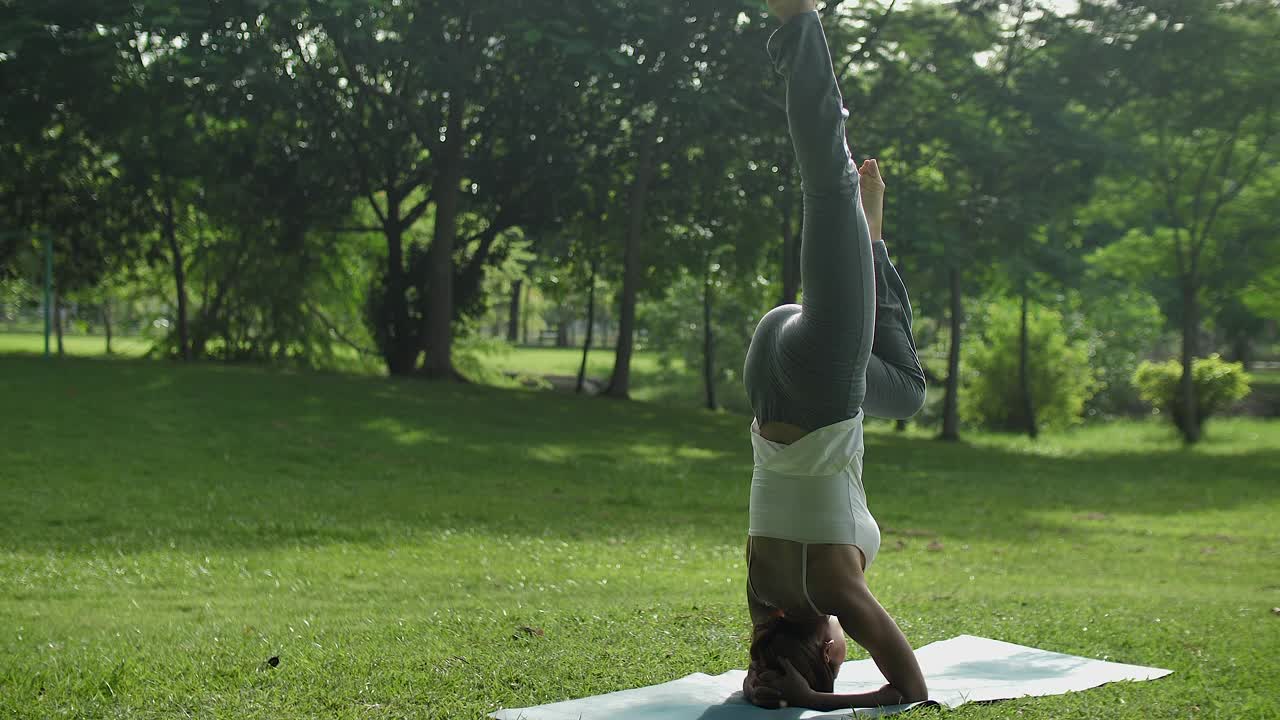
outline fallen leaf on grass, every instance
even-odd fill
[[[943,550],[944,546],[941,542],[936,540],[927,545],[927,550],[932,551],[939,551]]]
[[[1083,514],[1077,514],[1074,519],[1081,520],[1088,520],[1099,521],[1109,519],[1109,514],[1098,512],[1090,512]]]
[[[882,534],[887,534],[902,535],[910,537],[936,537],[937,533],[932,531],[919,529],[903,529],[886,527],[882,529]]]
[[[545,633],[543,629],[530,626],[522,626],[517,629],[529,636],[543,637]]]

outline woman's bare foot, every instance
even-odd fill
[[[868,159],[858,168],[862,204],[871,235],[873,241],[882,239],[883,213],[884,198],[886,187],[880,174],[877,159]]]
[[[770,11],[784,23],[794,16],[807,12],[816,10],[816,0],[766,0]]]

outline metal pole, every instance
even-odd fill
[[[52,285],[53,251],[51,236],[45,235],[45,279],[44,288],[45,292],[44,311],[45,321],[44,354],[45,358],[50,357],[50,339],[52,320]]]

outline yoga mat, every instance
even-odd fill
[[[974,636],[964,635],[920,647],[916,652],[930,690],[930,705],[956,707],[965,703],[1061,694],[1092,688],[1110,682],[1152,680],[1172,673],[1168,670],[1094,660]],[[714,677],[698,673],[668,683],[524,709],[505,709],[491,715],[499,720],[785,720],[849,717],[851,710],[825,713],[799,709],[765,710],[747,704],[740,693],[745,671],[733,670]],[[884,679],[870,659],[844,663],[836,683],[836,693],[868,692],[883,686]],[[911,709],[914,705],[858,710],[858,717],[877,717]]]

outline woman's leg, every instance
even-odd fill
[[[863,407],[868,415],[892,419],[907,418],[919,411],[925,401],[925,376],[917,355],[912,332],[912,310],[906,287],[890,260],[884,241],[875,241],[872,246],[875,260],[876,294],[877,302],[874,343],[866,374],[866,395]]]
[[[818,13],[809,11],[791,18],[770,38],[769,51],[778,72],[786,79],[788,124],[802,180],[804,203],[801,268],[803,292],[802,310],[780,325],[774,348],[773,375],[789,408],[777,418],[811,430],[852,417],[862,405],[866,390],[866,373],[873,346],[876,300],[872,245],[859,194],[859,178],[845,139],[845,110]]]

